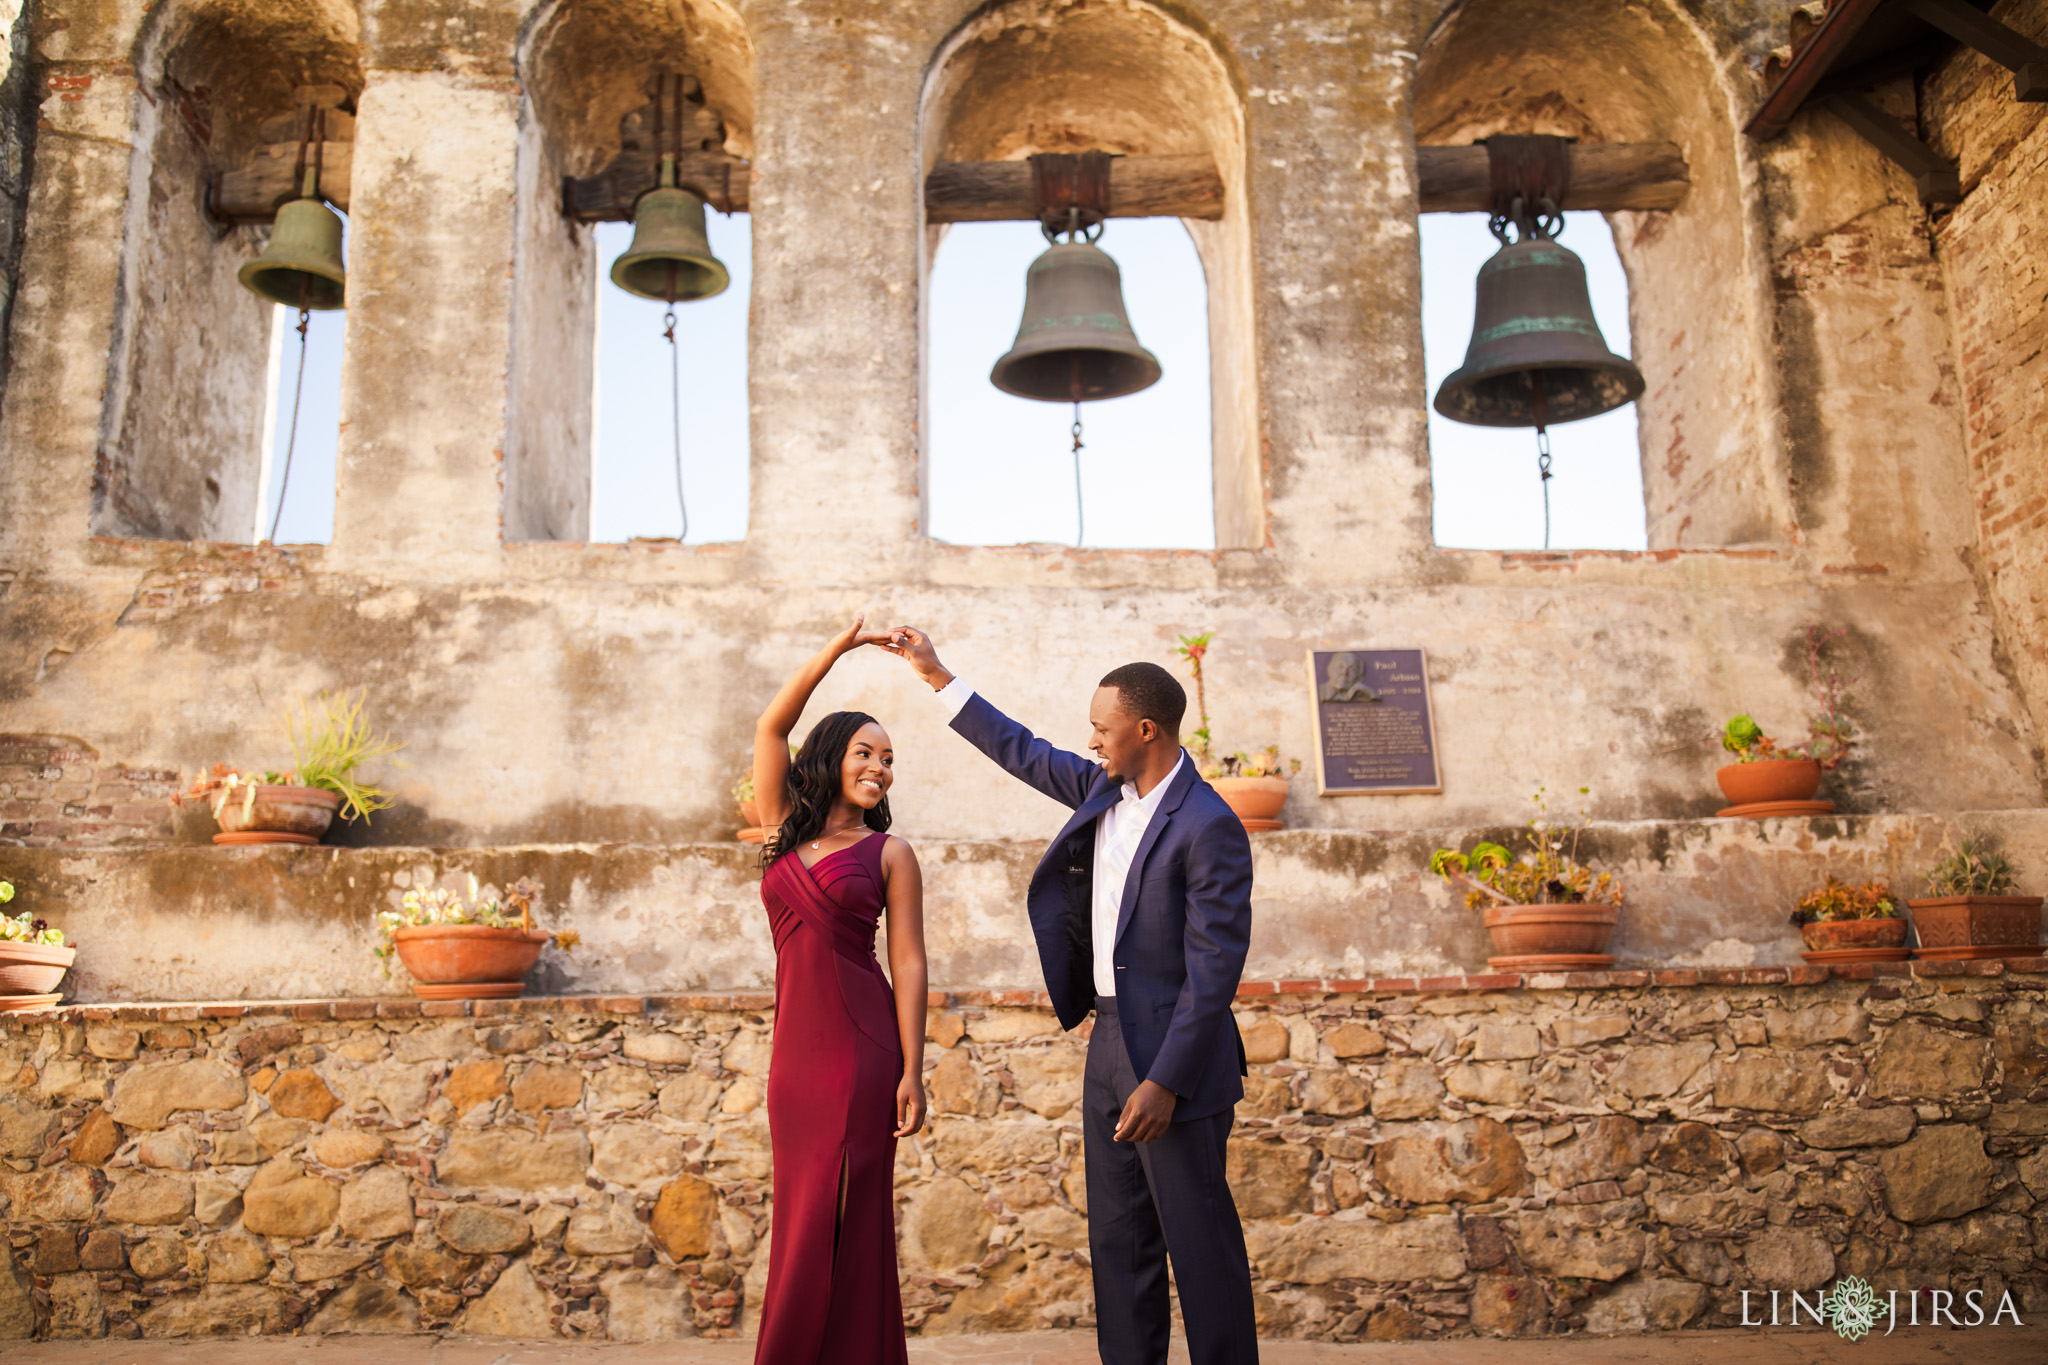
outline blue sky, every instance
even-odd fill
[[[1032,223],[976,223],[951,227],[932,266],[929,348],[930,534],[962,544],[1073,543],[1076,525],[1069,406],[1012,398],[988,384],[988,370],[1011,344],[1023,304],[1025,269],[1046,244]],[[1085,406],[1081,480],[1089,546],[1206,548],[1213,545],[1206,310],[1199,258],[1177,219],[1111,220],[1099,244],[1119,261],[1134,331],[1162,362],[1164,378],[1145,393]],[[617,291],[604,274],[631,238],[631,224],[599,225],[599,335],[591,539],[676,536],[678,529],[669,347],[662,337],[662,306]],[[748,217],[708,214],[711,245],[733,277],[725,294],[677,308],[683,384],[683,475],[691,543],[742,539],[747,524],[748,434],[745,374],[750,266]],[[1429,414],[1437,543],[1472,548],[1525,548],[1542,544],[1542,510],[1533,432],[1459,426]],[[1634,408],[1552,429],[1553,546],[1639,549],[1646,543]],[[279,543],[327,542],[332,536],[342,313],[312,315],[304,401]],[[1475,272],[1496,247],[1480,214],[1422,216],[1423,327],[1429,395],[1461,363],[1471,328]],[[1571,213],[1561,240],[1585,260],[1596,315],[1611,349],[1628,355],[1626,286],[1608,227],[1597,213]],[[281,481],[297,349],[292,316],[280,308],[272,466],[265,527]]]

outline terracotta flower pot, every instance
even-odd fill
[[[414,979],[416,993],[426,998],[457,998],[518,995],[523,989],[523,978],[533,967],[550,936],[544,932],[473,925],[442,924],[399,927],[393,937],[397,957]]]
[[[1818,789],[1822,775],[1819,762],[1808,759],[1780,759],[1727,765],[1717,770],[1717,781],[1732,807],[1810,800]]]
[[[1800,926],[1802,940],[1810,952],[1834,952],[1869,949],[1901,949],[1904,943],[1908,921],[1899,917],[1812,922]]]
[[[341,805],[341,795],[330,790],[306,787],[258,784],[236,788],[229,792],[215,813],[222,833],[232,835],[255,833],[287,834],[306,837],[315,842],[326,833]]]
[[[1280,777],[1220,777],[1209,780],[1211,786],[1239,818],[1249,832],[1266,832],[1280,829],[1284,825],[1279,816],[1285,804],[1289,787],[1288,780]]]
[[[744,825],[748,827],[758,827],[761,823],[757,801],[751,799],[740,803],[740,812],[742,816]]]
[[[77,951],[74,947],[13,942],[0,943],[0,995],[42,995],[56,991],[59,982],[73,963]]]
[[[1619,916],[1619,907],[1601,904],[1546,904],[1521,906],[1494,906],[1484,910],[1484,922],[1500,957],[1536,957],[1604,955]]]
[[[2042,897],[1968,896],[1908,900],[1920,956],[1966,959],[2012,956],[2015,948],[2036,949],[2040,942]]]

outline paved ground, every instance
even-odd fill
[[[2048,1324],[2026,1329],[1901,1329],[1888,1339],[1875,1336],[1850,1344],[1830,1332],[1781,1330],[1692,1332],[1618,1338],[1577,1337],[1552,1341],[1459,1341],[1338,1346],[1296,1342],[1269,1342],[1261,1350],[1261,1365],[1949,1365],[2027,1365],[2048,1359]],[[9,1365],[751,1365],[753,1344],[745,1341],[600,1345],[380,1336],[371,1337],[273,1338],[195,1342],[8,1342],[0,1353]],[[921,1365],[1098,1365],[1090,1332],[912,1340],[909,1359]],[[1179,1365],[1187,1358],[1177,1342],[1173,1360]]]

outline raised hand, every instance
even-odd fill
[[[878,643],[880,647],[907,660],[920,678],[935,690],[943,689],[955,677],[939,660],[929,634],[915,627],[905,625],[892,628]]]
[[[887,648],[887,643],[895,638],[895,633],[888,631],[867,631],[863,629],[865,618],[864,613],[857,616],[852,624],[833,638],[828,647],[835,655],[843,655],[865,645],[880,645]]]

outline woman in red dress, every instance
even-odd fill
[[[841,655],[889,635],[862,632],[859,619],[789,678],[757,722],[754,755],[755,794],[763,824],[780,827],[765,851],[762,893],[777,953],[774,1041],[767,1098],[774,1166],[770,1260],[755,1365],[905,1365],[906,1353],[896,1258],[893,1191],[895,1141],[921,1129],[927,1108],[921,1077],[927,994],[920,867],[906,842],[887,834],[894,755],[887,734],[870,715],[835,711],[818,722],[792,760],[787,740],[814,689]],[[877,925],[886,911],[891,972],[885,976],[873,952]]]

